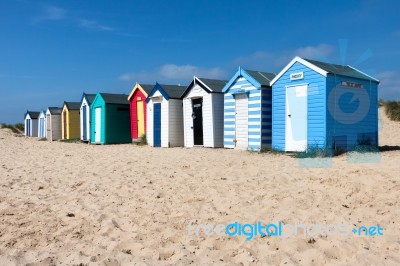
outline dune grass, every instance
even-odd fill
[[[138,145],[147,145],[148,143],[147,144],[147,139],[146,134],[143,134],[141,137],[139,143],[138,141]]]
[[[391,120],[396,121],[400,121],[400,102],[398,101],[386,101],[385,103],[384,101],[385,110],[386,114]]]
[[[14,133],[18,134],[22,134],[24,131],[24,125],[22,124],[8,124],[2,123],[1,126],[1,128],[7,128],[9,129]]]

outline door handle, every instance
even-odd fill
[[[288,117],[291,117],[291,114],[289,114]]]

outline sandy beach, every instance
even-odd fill
[[[188,264],[257,265],[400,265],[400,255],[400,123],[390,121],[383,115],[380,145],[392,146],[380,154],[380,163],[350,163],[345,155],[333,158],[331,168],[304,168],[299,166],[299,159],[283,154],[272,154],[222,149],[193,148],[154,148],[130,144],[109,146],[41,141],[34,138],[18,137],[7,129],[0,129],[0,265],[184,265]],[[236,221],[243,223],[270,222],[282,222],[286,224],[348,224],[352,226],[368,226],[379,225],[385,229],[382,236],[299,235],[285,238],[270,236],[256,236],[248,242],[243,236],[189,235],[188,224],[191,220],[196,224],[226,224]]]

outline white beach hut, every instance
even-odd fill
[[[223,147],[224,129],[224,97],[222,90],[228,81],[194,77],[194,79],[188,87],[183,96],[184,145],[186,147],[202,146],[207,147]]]
[[[61,132],[62,134],[61,125],[61,118],[62,108],[54,107],[48,107],[47,111],[46,112],[46,130],[47,128],[46,138],[51,141],[53,141],[61,139]]]
[[[41,138],[46,138],[46,115],[45,111],[41,111],[38,118],[38,137]]]
[[[83,93],[81,101],[80,114],[80,139],[83,141],[90,141],[90,107],[92,102],[96,95],[94,94],[89,94]]]
[[[24,117],[25,132],[25,136],[32,137],[37,137],[38,135],[38,119],[40,112],[37,112],[27,111]]]
[[[183,122],[182,96],[186,89],[186,86],[168,85],[161,85],[157,83],[149,94],[146,100],[147,106],[147,141],[150,146],[157,147],[167,147],[182,146],[184,145]]]

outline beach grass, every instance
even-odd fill
[[[398,101],[386,101],[385,103],[384,101],[385,110],[386,114],[391,120],[396,121],[400,121],[400,102]]]
[[[13,133],[20,134],[22,134],[24,131],[24,125],[22,124],[10,124],[2,123],[1,126],[1,128],[6,128],[10,129]]]

